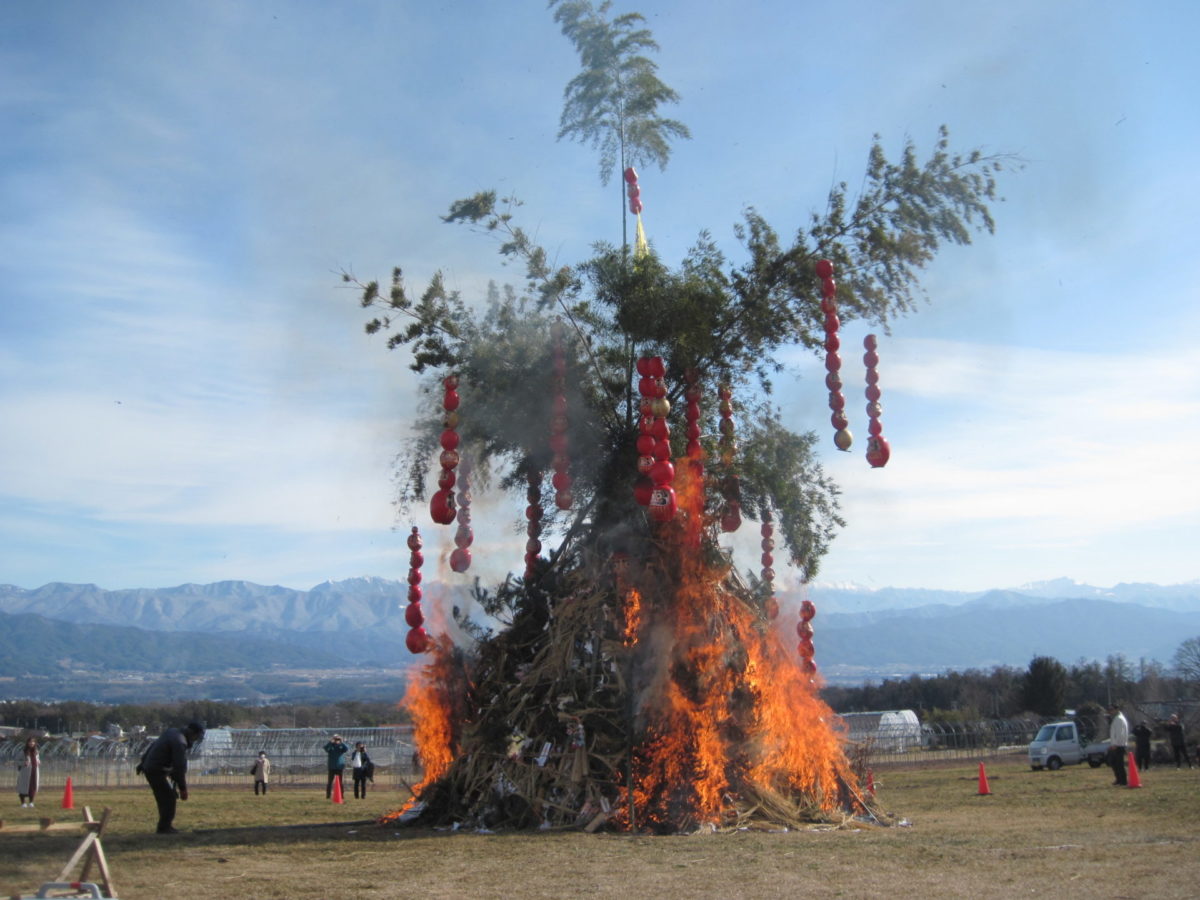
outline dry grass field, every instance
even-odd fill
[[[1143,789],[1113,788],[1109,770],[1073,767],[1057,772],[1034,772],[1017,760],[987,763],[992,795],[978,796],[977,763],[885,770],[877,776],[878,797],[885,809],[910,823],[888,828],[859,824],[786,833],[749,832],[658,837],[573,832],[476,834],[385,828],[366,821],[395,807],[396,793],[386,791],[339,807],[324,800],[323,789],[281,790],[257,799],[251,791],[198,787],[180,809],[177,837],[153,835],[154,809],[148,789],[75,790],[76,807],[114,810],[104,842],[118,895],[126,900],[168,900],[175,897],[238,898],[499,898],[638,897],[694,898],[847,897],[1011,897],[1190,898],[1200,895],[1200,770],[1155,769],[1143,774]],[[58,874],[80,838],[53,834],[7,834],[0,827],[0,896],[28,894]],[[2,807],[5,824],[33,823],[41,815],[65,822],[80,814],[57,809],[61,796],[42,795],[38,810],[22,810],[12,794]]]

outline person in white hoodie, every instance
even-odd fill
[[[1126,764],[1127,748],[1129,737],[1129,727],[1128,722],[1117,704],[1111,704],[1107,711],[1110,717],[1108,762],[1114,773],[1115,779],[1113,784],[1119,786],[1127,786]]]

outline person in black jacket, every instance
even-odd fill
[[[367,753],[364,742],[357,742],[351,757],[354,797],[365,799],[367,794],[367,780],[373,780],[374,765]]]
[[[188,797],[187,778],[188,750],[204,738],[204,728],[200,723],[192,722],[182,729],[168,728],[148,747],[135,771],[144,775],[155,797],[159,817],[156,831],[160,834],[174,834],[179,832],[173,826],[177,799],[186,801]]]
[[[1177,714],[1172,714],[1164,726],[1177,768],[1181,768],[1182,763],[1186,763],[1189,769],[1193,767],[1186,748],[1184,728]]]
[[[1132,728],[1131,733],[1135,740],[1135,762],[1139,770],[1149,770],[1151,763],[1151,743],[1152,731],[1147,722],[1143,721]]]

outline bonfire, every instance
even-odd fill
[[[866,334],[861,376],[842,369],[842,327],[857,320],[879,325],[914,308],[918,274],[944,242],[969,243],[972,230],[990,230],[998,158],[951,153],[944,128],[924,165],[910,141],[894,165],[875,142],[857,196],[837,183],[818,213],[787,242],[752,208],[736,228],[743,259],[733,264],[705,231],[674,269],[663,262],[647,240],[641,217],[646,200],[636,164],[666,165],[671,141],[688,131],[656,110],[678,99],[646,55],[658,47],[635,12],[608,18],[609,5],[550,3],[584,68],[567,86],[561,134],[600,148],[602,181],[620,172],[623,240],[575,266],[557,266],[515,219],[518,203],[488,190],[454,203],[444,219],[499,238],[502,256],[525,267],[524,287],[490,285],[485,297],[465,301],[436,272],[419,298],[411,296],[399,267],[388,285],[343,277],[360,288],[362,306],[378,312],[365,328],[409,349],[430,408],[400,459],[399,502],[404,510],[427,506],[434,526],[455,526],[446,576],[470,579],[473,553],[472,490],[526,495],[524,566],[493,590],[476,585],[477,610],[453,610],[457,628],[425,626],[420,534],[410,536],[409,650],[429,657],[406,694],[425,776],[396,820],[461,827],[573,827],[669,832],[879,819],[858,770],[846,758],[838,719],[821,700],[814,606],[806,599],[782,610],[775,592],[775,555],[791,563],[801,587],[813,577],[839,526],[838,490],[816,459],[817,432],[794,432],[772,397],[787,350],[824,352],[833,447],[851,451],[854,408],[846,386],[858,384],[866,401],[865,464],[881,469],[891,456],[882,426],[879,340]],[[739,568],[725,539],[757,524],[762,550],[758,571]]]

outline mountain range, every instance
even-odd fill
[[[404,648],[406,584],[373,576],[319,584],[308,591],[236,581],[149,589],[106,590],[95,585],[51,583],[32,590],[0,584],[0,676],[43,674],[50,669],[160,671],[171,664],[188,671],[257,668],[404,667],[415,660]],[[972,592],[814,584],[805,593],[819,608],[814,624],[818,660],[829,681],[850,681],[887,675],[1012,665],[1024,667],[1034,655],[1049,655],[1065,663],[1116,655],[1168,663],[1182,640],[1200,634],[1200,582],[1180,585],[1124,584],[1102,589],[1062,579],[1005,590]],[[455,604],[470,609],[468,589],[426,583],[427,616]],[[794,618],[800,594],[780,591],[783,619]]]

